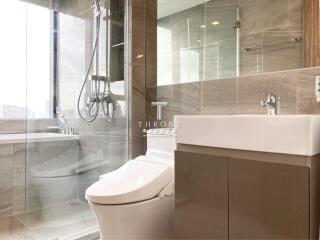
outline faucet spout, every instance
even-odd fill
[[[261,106],[265,108],[267,108],[268,114],[268,116],[274,116],[279,114],[280,110],[280,97],[277,97],[277,96],[270,93],[269,93],[266,101],[261,101]]]

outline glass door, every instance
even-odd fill
[[[69,239],[99,239],[99,233],[95,217],[85,198],[85,191],[90,185],[99,180],[99,176],[118,168],[127,161],[128,157],[128,83],[124,76],[125,62],[125,29],[126,1],[120,0],[100,1],[98,12],[94,1],[58,1],[54,4],[43,6],[28,4],[27,13],[28,52],[27,61],[29,71],[27,75],[27,100],[30,111],[28,122],[26,173],[26,216],[25,220],[27,238],[38,240]],[[100,20],[96,17],[101,13]]]
[[[27,54],[26,43],[26,26],[25,22],[26,14],[26,3],[16,0],[0,1],[0,27],[1,31],[0,48],[0,68],[1,72],[0,83],[0,177],[0,239],[13,240],[24,239],[25,230],[23,222],[25,207],[25,168],[26,112],[26,58]]]

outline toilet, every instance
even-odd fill
[[[89,187],[86,191],[86,198],[95,214],[99,224],[101,240],[116,239],[172,239],[173,229],[174,203],[174,163],[175,137],[174,129],[152,129],[147,131],[147,150],[146,154],[129,161],[118,169],[104,175],[100,176],[100,180]]]

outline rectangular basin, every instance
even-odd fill
[[[244,115],[202,116],[175,116],[175,122],[178,144],[187,144],[211,147],[232,149],[265,152],[312,156],[320,153],[320,115],[283,115],[275,116],[253,115]]]

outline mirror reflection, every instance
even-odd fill
[[[246,75],[250,75],[308,67],[305,63],[304,24],[304,0],[288,0],[284,1],[274,0],[179,0],[172,1],[167,0],[158,0],[157,9],[158,14],[157,31],[157,49],[158,85],[165,85],[190,82],[223,79]]]

